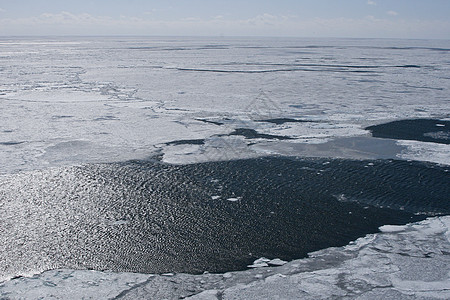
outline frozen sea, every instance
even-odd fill
[[[126,38],[122,37],[10,38],[0,38],[0,253],[0,299],[133,298],[257,299],[262,297],[287,299],[336,297],[381,299],[450,298],[449,216],[450,208],[450,40],[234,38]]]

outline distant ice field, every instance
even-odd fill
[[[303,145],[323,144],[341,139],[369,136],[368,126],[406,119],[426,119],[449,120],[449,41],[404,40],[206,38],[78,38],[30,39],[2,38],[0,42],[0,95],[2,124],[0,130],[0,173],[5,174],[48,167],[96,162],[110,162],[147,158],[159,153],[167,163],[190,163],[256,157],[270,154],[304,156]],[[399,139],[397,152],[388,154],[393,158],[415,159],[448,164],[449,144],[436,146],[423,141],[405,142]],[[239,129],[251,129],[260,134],[249,137],[230,134]],[[176,144],[180,140],[205,140],[200,144]],[[274,119],[294,120],[294,122],[259,122]],[[368,158],[386,157],[380,153]],[[336,151],[326,155],[340,156]],[[354,158],[362,158],[355,152]]]

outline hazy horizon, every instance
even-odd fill
[[[441,0],[431,1],[409,0],[389,1],[385,0],[307,1],[284,0],[280,1],[214,1],[196,0],[187,2],[178,0],[162,1],[147,1],[139,0],[93,1],[81,0],[76,2],[48,0],[34,1],[29,0],[15,1],[0,0],[0,36],[187,36],[266,37],[373,38],[432,39],[447,39],[450,35],[450,1]]]

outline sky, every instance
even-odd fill
[[[266,36],[384,38],[425,38],[450,39],[450,0],[273,0],[228,0],[222,1],[204,0],[67,0],[0,0],[0,36],[85,35],[128,35],[169,36]]]

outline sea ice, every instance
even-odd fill
[[[158,155],[168,163],[187,163],[255,157],[270,154],[354,158],[358,159],[393,158],[419,160],[450,165],[449,145],[423,142],[378,140],[378,150],[364,128],[369,125],[400,119],[444,117],[449,110],[448,93],[448,66],[442,64],[444,52],[428,49],[430,41],[373,40],[261,39],[221,39],[224,50],[216,51],[204,46],[219,42],[200,39],[96,39],[50,40],[10,39],[2,41],[0,69],[0,100],[2,107],[2,127],[0,131],[0,174],[93,162],[108,162],[151,158]],[[367,236],[344,248],[332,248],[312,253],[309,258],[274,267],[259,268],[238,272],[228,279],[219,274],[156,276],[140,274],[66,270],[52,270],[30,277],[22,277],[0,283],[0,298],[38,299],[43,298],[114,298],[119,299],[200,297],[229,299],[296,298],[315,299],[335,297],[409,299],[413,297],[450,299],[449,267],[450,217],[436,217],[414,225],[380,227],[381,233]],[[258,139],[229,134],[240,128],[254,130]],[[306,122],[269,123],[257,120],[278,118],[310,120]],[[170,144],[181,140],[204,140],[204,144]],[[289,136],[291,140],[265,139],[264,136]],[[449,49],[448,41],[433,41],[440,48]],[[228,201],[238,201],[241,197],[230,197]],[[415,64],[418,68],[401,67]],[[447,137],[443,131],[438,137]]]
[[[268,267],[271,260],[263,257],[254,261],[252,265],[248,265],[249,268],[255,268]]]
[[[387,233],[392,232],[399,232],[404,231],[407,227],[408,226],[391,225],[384,225],[379,228],[381,232]]]
[[[406,147],[406,150],[398,154],[398,158],[406,159],[426,161],[447,165],[450,165],[450,144],[440,144],[436,143],[404,140],[399,140],[396,144]]]
[[[287,263],[287,261],[282,260],[278,258],[274,259],[273,259],[267,262],[269,265],[276,266],[281,266]]]
[[[238,201],[242,199],[242,197],[231,197],[226,199],[229,201],[234,202]]]
[[[447,80],[448,69],[442,65],[443,53],[430,50],[427,41],[384,41],[391,46],[379,47],[379,41],[355,40],[249,39],[225,39],[220,42],[228,45],[219,51],[207,46],[219,42],[200,39],[98,39],[85,38],[75,41],[14,39],[2,41],[0,71],[0,93],[3,127],[0,131],[0,174],[80,163],[119,161],[152,157],[158,150],[165,162],[186,163],[254,157],[270,154],[303,155],[295,145],[318,145],[338,139],[367,136],[366,126],[393,120],[413,118],[444,118],[449,110]],[[448,164],[448,148],[440,147],[425,151],[406,145],[410,151],[404,152],[399,158],[422,160]],[[225,136],[239,128],[251,129],[267,137],[271,135],[290,137],[291,140],[274,140]],[[166,143],[184,139],[205,139],[205,145],[171,145]],[[64,149],[56,147],[62,143],[81,140],[87,144]],[[337,154],[360,158],[361,151],[344,151]],[[439,41],[439,48],[448,49],[447,41]],[[318,156],[330,155],[334,152],[318,151]],[[300,53],[292,50],[304,48],[308,51]],[[269,143],[274,147],[257,147]],[[409,42],[419,47],[409,48]],[[383,57],[382,63],[374,57]],[[410,68],[411,65],[428,67]],[[398,65],[400,56],[404,64]]]

